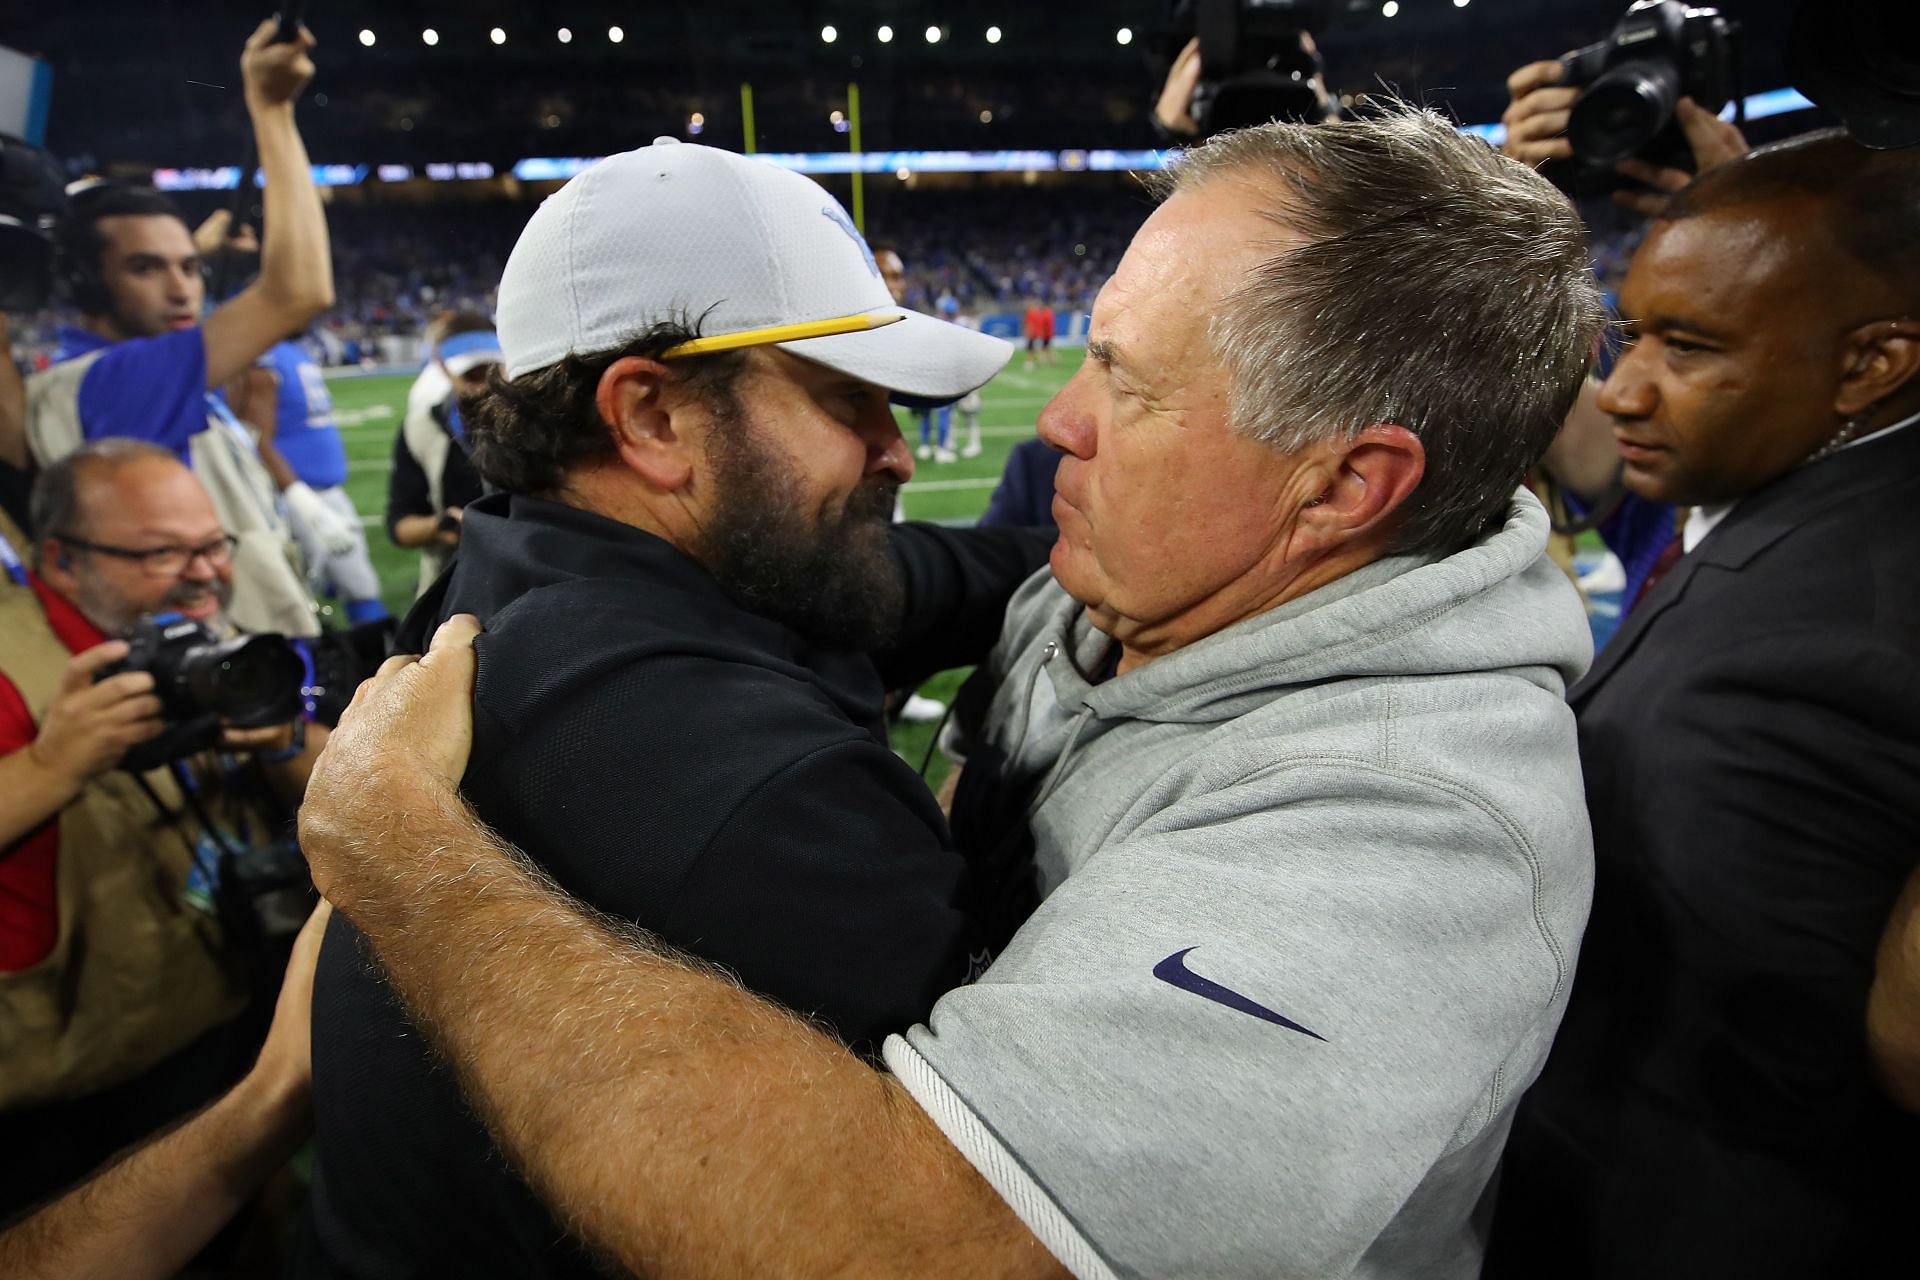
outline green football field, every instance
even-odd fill
[[[982,392],[982,456],[944,465],[918,460],[915,479],[906,486],[902,498],[907,518],[969,524],[983,512],[1012,446],[1033,435],[1039,410],[1083,359],[1080,350],[1064,350],[1057,365],[1024,369],[1021,355]],[[328,382],[351,467],[347,488],[367,527],[368,542],[388,607],[398,615],[411,603],[417,581],[417,553],[394,546],[385,535],[383,518],[390,461],[412,375],[332,377]],[[895,746],[917,767],[930,739],[932,727],[902,723],[895,728]],[[926,695],[948,701],[966,673],[948,672],[927,683]],[[917,427],[906,412],[897,412],[910,445],[918,445]],[[964,424],[956,411],[953,432],[955,448],[964,443]],[[930,784],[937,786],[945,764],[937,757],[929,773]]]

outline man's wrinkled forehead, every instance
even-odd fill
[[[1136,346],[1151,336],[1156,346],[1190,348],[1234,289],[1262,264],[1304,243],[1302,235],[1263,212],[1259,190],[1251,184],[1222,178],[1176,192],[1146,220],[1095,301],[1091,326],[1094,336],[1107,336],[1121,347]]]

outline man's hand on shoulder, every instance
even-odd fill
[[[357,690],[312,772],[299,818],[302,847],[308,854],[315,883],[327,897],[351,913],[367,884],[375,881],[387,851],[378,837],[414,807],[454,800],[471,750],[473,721],[471,700],[477,664],[473,641],[482,631],[476,618],[461,613],[439,626],[425,656],[395,655]]]

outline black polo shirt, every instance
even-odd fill
[[[479,640],[474,749],[462,789],[481,817],[585,901],[735,972],[749,987],[826,1022],[852,1047],[871,1054],[883,1036],[924,1018],[937,995],[965,980],[970,951],[998,945],[971,906],[980,895],[926,786],[887,746],[882,691],[982,657],[997,636],[1007,597],[1045,557],[1048,533],[897,526],[893,551],[907,573],[910,622],[892,655],[816,651],[791,630],[742,609],[696,562],[655,536],[554,502],[495,494],[468,508],[457,562],[403,624],[401,647],[416,647],[450,613],[476,613],[488,630]],[[494,1150],[343,918],[336,917],[323,950],[314,998],[316,1273],[372,1276],[596,1274]]]

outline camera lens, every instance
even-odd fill
[[[1612,69],[1587,88],[1571,108],[1567,133],[1576,156],[1604,166],[1627,158],[1644,148],[1672,119],[1679,95],[1679,75],[1670,64],[1651,62],[1630,62]]]
[[[278,636],[256,636],[203,647],[184,661],[182,673],[196,703],[238,725],[260,725],[285,722],[299,711],[304,664],[288,643]]]

